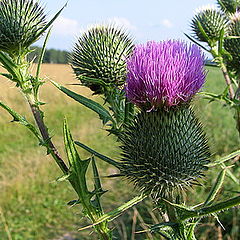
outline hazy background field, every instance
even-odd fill
[[[0,217],[0,239],[29,240],[63,239],[61,237],[69,235],[74,236],[78,239],[96,239],[95,235],[89,236],[90,230],[75,234],[77,229],[88,224],[85,218],[82,218],[79,207],[70,208],[65,204],[76,197],[66,181],[59,183],[55,181],[61,174],[52,159],[46,155],[45,149],[38,146],[37,142],[25,128],[15,123],[11,123],[11,117],[0,108],[0,209],[2,213]],[[54,140],[64,156],[62,133],[63,117],[67,118],[75,140],[79,140],[99,151],[114,158],[119,159],[119,149],[112,136],[107,136],[106,132],[101,129],[101,123],[95,114],[65,96],[49,83],[50,78],[62,84],[77,83],[68,65],[43,65],[42,76],[46,82],[41,92],[41,100],[47,103],[43,108],[45,112],[45,118]],[[194,101],[195,109],[205,128],[209,137],[213,158],[228,153],[240,148],[232,114],[227,108],[218,103],[209,103],[198,96]],[[155,239],[149,234],[132,234],[134,227],[132,223],[133,218],[137,219],[137,230],[142,230],[143,222],[148,223],[156,221],[157,215],[151,212],[151,205],[148,200],[135,209],[130,211],[117,220],[117,227],[115,231],[119,239]],[[104,188],[109,190],[104,199],[104,208],[108,211],[128,200],[134,195],[133,187],[120,179],[107,179],[103,177],[112,173],[116,170],[99,160],[98,164],[101,170],[100,174],[103,178]],[[32,120],[28,107],[24,102],[22,96],[11,82],[1,77],[0,82],[1,94],[0,99],[23,115]],[[222,214],[220,218],[226,228],[222,233],[226,239],[240,239],[238,234],[240,222],[240,216],[236,208]],[[217,68],[208,68],[209,72],[206,86],[204,90],[219,93],[223,91],[225,86],[221,74]],[[211,184],[215,180],[218,169],[209,171],[207,175],[206,188],[195,188],[189,193],[188,202],[198,203],[204,200],[203,195],[208,191]],[[205,219],[205,223],[199,226],[198,235],[200,239],[219,239],[215,231],[221,232],[213,218]],[[92,97],[90,91],[82,86],[67,86],[84,96]],[[232,190],[240,191],[229,179],[226,179],[226,186],[222,193],[230,195]],[[82,158],[86,158],[90,155],[79,149]],[[239,177],[238,164],[234,169],[236,176]],[[97,102],[102,100],[97,97],[93,97]]]

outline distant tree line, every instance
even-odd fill
[[[50,49],[46,49],[43,59],[43,63],[49,63],[64,64],[68,63],[68,60],[69,52],[62,50]],[[42,48],[34,46],[36,47],[32,47],[32,52],[30,52],[28,56],[29,60],[35,62],[33,63],[37,63],[38,62],[41,51],[41,49]]]

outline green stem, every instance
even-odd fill
[[[227,68],[220,53],[213,48],[212,48],[210,52],[211,52],[212,56],[217,59],[218,59],[219,65],[220,63],[220,67],[222,71],[226,84],[229,88],[229,95],[230,99],[233,99],[235,95],[235,92],[232,85],[232,81],[228,73]]]
[[[44,141],[47,145],[50,152],[50,153],[60,168],[64,174],[67,174],[68,172],[68,168],[64,162],[55,146],[51,140],[51,137],[50,137],[46,127],[42,118],[41,113],[38,107],[39,106],[37,106],[30,103],[30,107],[36,122],[40,131]]]
[[[235,93],[233,88],[231,79],[228,73],[226,66],[223,62],[222,57],[220,60],[220,66],[223,73],[223,75],[225,79],[226,83],[229,88],[229,95],[230,99],[234,99]]]

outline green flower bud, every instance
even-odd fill
[[[200,41],[210,43],[208,44],[213,44],[219,40],[221,34],[222,28],[226,34],[227,32],[227,24],[228,20],[227,17],[217,10],[209,8],[210,9],[204,9],[196,14],[192,21],[191,27],[195,38]]]
[[[224,47],[230,54],[232,58],[226,60],[228,69],[237,72],[239,75],[240,71],[240,38],[226,38],[224,41]],[[232,37],[240,37],[240,15],[239,13],[235,13],[235,14],[231,16],[231,21],[229,25],[229,36]]]
[[[217,0],[219,7],[220,5],[221,10],[227,13],[234,13],[240,9],[240,0]]]
[[[39,38],[39,34],[46,25],[45,15],[43,11],[44,9],[40,6],[38,1],[34,2],[33,0],[2,0],[0,3],[0,50],[6,52],[11,55],[20,55],[25,52],[28,47]]]
[[[195,116],[193,111],[189,106],[178,108],[172,108],[168,111],[162,110],[147,112],[142,111],[136,116],[134,121],[126,127],[120,138],[122,151],[122,164],[121,173],[127,177],[131,181],[139,188],[141,192],[151,194],[154,199],[173,196],[175,192],[178,193],[192,184],[197,183],[199,178],[203,176],[203,171],[207,169],[206,165],[209,161],[210,153],[206,137],[198,120]]]
[[[76,75],[80,80],[82,84],[88,87],[93,90],[95,94],[103,93],[103,88],[102,84],[97,82],[93,82],[85,77],[91,78],[98,79],[103,81],[105,85],[109,85],[113,84],[116,86],[120,86],[124,84],[126,77],[126,60],[132,51],[133,47],[133,43],[131,38],[123,31],[110,26],[98,26],[92,28],[88,31],[83,34],[78,40],[73,50],[71,58],[71,63],[74,71]]]

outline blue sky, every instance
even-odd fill
[[[199,7],[210,4],[216,4],[216,0],[139,0],[141,1],[133,0],[69,0],[67,6],[63,11],[61,15],[55,23],[53,29],[52,34],[48,43],[48,48],[71,50],[74,43],[79,35],[91,25],[99,23],[108,23],[113,22],[118,25],[125,27],[134,38],[136,43],[142,43],[151,40],[159,41],[172,38],[177,39],[186,39],[183,33],[190,33],[190,22],[194,14],[194,10]],[[53,15],[66,3],[66,0],[40,0],[45,7],[49,17]],[[42,41],[41,41],[36,45],[40,45]]]

